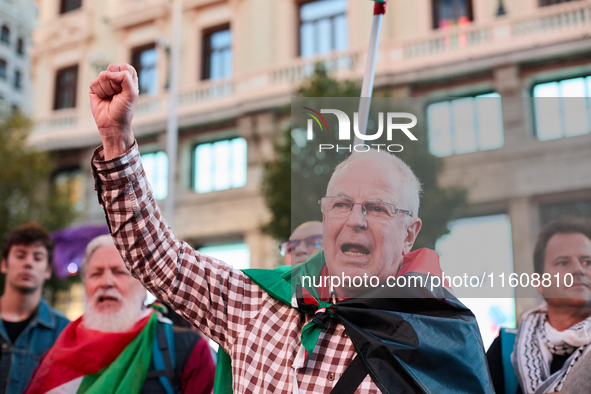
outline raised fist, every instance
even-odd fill
[[[91,82],[89,92],[91,107],[104,147],[105,159],[109,160],[124,153],[133,145],[134,138],[131,126],[134,109],[139,95],[137,72],[130,64],[115,65],[111,63],[106,71],[101,72],[97,78]]]

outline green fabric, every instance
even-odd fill
[[[226,394],[233,393],[233,380],[231,366],[231,359],[229,355],[220,347],[217,354],[216,372],[215,377],[213,394]]]
[[[293,266],[285,265],[272,270],[266,269],[246,269],[242,271],[254,282],[272,297],[290,306],[294,292],[295,286],[302,283],[302,276],[319,277],[322,270],[325,264],[324,257],[324,252],[322,251],[313,256],[308,262]],[[233,393],[232,382],[231,358],[221,347],[218,352],[218,357],[216,367],[216,374],[214,384],[214,394],[229,394]],[[322,329],[312,322],[310,322],[302,329],[302,344],[307,351],[309,356],[312,353]],[[317,289],[306,286],[311,295],[318,300],[320,304],[319,308],[331,306],[331,303],[320,301]]]
[[[148,369],[152,354],[152,345],[154,338],[158,321],[156,314],[154,312],[145,326],[133,340],[110,365],[97,373],[84,376],[77,393],[92,394],[101,394],[105,393],[122,394],[139,394],[142,390]]]

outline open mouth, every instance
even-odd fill
[[[110,296],[102,296],[98,297],[98,303],[109,302],[117,302],[120,300],[116,297]]]
[[[360,245],[352,244],[344,244],[341,248],[341,250],[345,255],[355,257],[365,256],[370,254],[369,250],[366,248]]]

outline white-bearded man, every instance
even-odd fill
[[[85,292],[85,314],[67,326],[55,344],[41,360],[26,393],[74,393],[91,389],[95,392],[118,392],[122,390],[128,394],[151,393],[164,393],[169,394],[182,392],[210,394],[213,386],[214,368],[207,342],[193,331],[173,329],[169,321],[162,319],[154,309],[143,307],[147,292],[138,281],[132,277],[126,268],[110,236],[106,235],[95,238],[88,244],[81,269],[81,275]]]

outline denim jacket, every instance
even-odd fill
[[[0,318],[0,343],[1,348],[0,371],[0,393],[15,394],[22,393],[28,384],[34,369],[40,357],[52,346],[63,329],[68,324],[69,320],[42,300],[35,315],[13,344],[8,336],[2,320]]]

